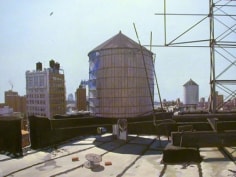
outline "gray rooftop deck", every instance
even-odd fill
[[[233,158],[233,160],[231,159],[220,150],[217,148],[201,148],[200,153],[203,158],[202,162],[198,164],[162,164],[162,148],[155,136],[147,136],[129,135],[127,142],[114,139],[111,134],[105,134],[101,136],[94,136],[80,137],[60,145],[56,149],[48,148],[37,151],[33,150],[26,152],[22,158],[14,159],[4,155],[0,155],[0,177],[5,176],[17,177],[34,176],[47,177],[52,176],[71,177],[75,176],[90,177],[106,177],[111,176],[134,177],[151,177],[155,176],[159,177],[163,176],[168,177],[178,176],[185,177],[194,176],[205,177],[216,176],[236,177],[236,167],[235,163],[236,155],[236,147],[225,148]],[[86,162],[85,155],[89,153],[95,153],[102,156],[102,161],[99,166],[91,170],[84,167],[83,164]],[[163,145],[167,144],[167,140],[165,137],[161,137]],[[111,162],[112,164],[108,166],[104,162]],[[78,161],[72,161],[73,158],[78,158]]]

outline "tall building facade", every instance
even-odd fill
[[[78,111],[82,111],[83,109],[83,111],[87,110],[87,106],[86,93],[86,88],[84,86],[80,85],[78,89],[77,88],[76,93],[77,107]]]
[[[216,90],[216,94],[215,92],[216,96],[216,103],[217,109],[223,108],[224,102],[224,96],[219,94]]]
[[[55,62],[53,59],[49,63],[50,67],[42,69],[42,63],[36,63],[36,70],[30,71],[26,71],[26,88],[27,112],[28,116],[33,115],[45,116],[52,119],[54,115],[59,114],[65,114],[66,110],[65,85],[64,73],[62,69],[60,69],[60,64]]]

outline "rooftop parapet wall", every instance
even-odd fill
[[[110,119],[105,118],[87,117],[67,118],[53,119],[49,119],[45,117],[40,117],[30,116],[29,119],[30,128],[30,132],[31,148],[36,149],[54,145],[73,138],[84,135],[93,135],[97,134],[97,127],[103,127],[107,129],[107,132],[112,132],[112,125],[117,123],[117,118],[108,118]],[[133,118],[128,119],[129,133],[156,134],[156,131],[153,124],[153,118],[154,117],[150,116],[143,117]],[[172,114],[166,113],[161,113],[156,115],[158,121],[163,119],[171,118]]]
[[[22,144],[21,125],[21,120],[20,118],[12,117],[1,117],[0,120],[0,153],[5,153],[11,155],[9,156],[17,157],[22,156]]]

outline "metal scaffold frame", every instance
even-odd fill
[[[236,11],[236,0],[209,0],[209,10],[208,14],[194,13],[167,13],[167,0],[164,0],[164,6],[163,13],[155,13],[155,15],[163,16],[164,26],[164,45],[152,45],[152,47],[188,47],[209,48],[210,54],[210,81],[209,112],[215,113],[224,106],[224,104],[233,99],[236,99],[236,52],[234,51],[236,47],[236,14],[232,14],[234,8]],[[168,43],[167,38],[167,16],[203,16],[200,20],[191,26],[182,33]],[[209,18],[209,39],[193,40],[178,42],[177,40],[195,28],[201,23]],[[217,103],[217,93],[216,88],[221,89],[224,93],[225,97],[223,103]],[[219,58],[224,60],[225,68],[220,72],[218,68],[219,62],[218,63]],[[229,76],[233,78],[230,78],[225,73],[230,70],[231,70],[235,71],[235,75]]]

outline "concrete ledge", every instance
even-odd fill
[[[203,131],[199,132],[172,132],[172,139],[173,145],[177,146],[188,147],[221,147],[232,146],[236,146],[236,131],[219,132],[207,131]]]

